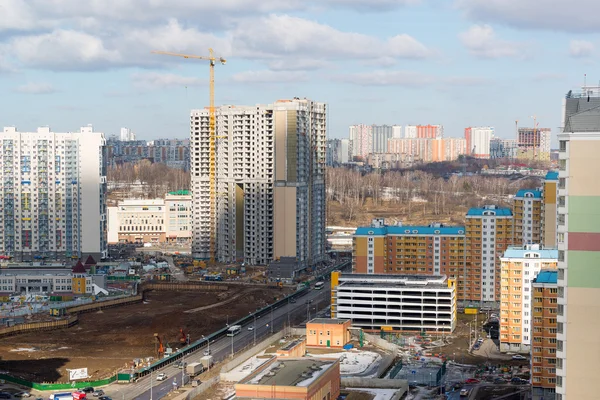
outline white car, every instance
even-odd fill
[[[527,360],[527,357],[520,355],[513,355],[512,358],[514,360]]]
[[[158,381],[162,381],[167,379],[167,377],[166,373],[159,373],[156,379]]]
[[[249,326],[248,329],[248,331],[253,331],[254,330],[254,326]]]

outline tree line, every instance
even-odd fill
[[[147,160],[143,160],[137,163],[126,163],[109,167],[107,171],[107,180],[114,190],[129,192],[139,187],[143,187],[140,197],[149,198],[162,198],[168,191],[186,190],[190,190],[190,173],[177,168],[173,168],[161,163],[152,163]]]

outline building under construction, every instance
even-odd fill
[[[327,106],[323,103],[297,98],[291,100],[283,100],[267,105],[245,106],[223,106],[215,108],[215,158],[210,155],[210,109],[191,110],[191,172],[194,216],[192,250],[194,256],[207,259],[211,258],[224,263],[243,261],[250,265],[265,265],[278,257],[295,257],[299,264],[309,265],[323,261],[325,254],[325,174]],[[214,254],[211,254],[211,240],[214,240]],[[214,179],[210,174],[214,167]]]
[[[551,139],[551,128],[537,128],[518,128],[518,137],[517,141],[518,147],[518,158],[523,160],[548,161],[550,160]]]

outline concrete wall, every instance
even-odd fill
[[[200,399],[205,398],[201,396],[203,392],[207,390],[213,386],[219,383],[220,378],[218,375],[208,380],[203,382],[202,384],[188,392],[185,398],[187,400],[193,400],[197,398]]]
[[[401,398],[408,390],[408,380],[390,379],[376,379],[368,378],[355,377],[351,378],[341,378],[341,384],[343,388],[363,388],[386,389],[397,389],[398,391],[394,397],[395,398]]]
[[[284,335],[284,331],[280,331],[254,346],[240,354],[230,361],[222,366],[221,371],[221,380],[227,380],[227,375],[226,373],[232,370],[240,364],[264,350],[270,346],[274,342],[281,339]]]

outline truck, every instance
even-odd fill
[[[209,355],[205,356],[200,359],[200,363],[201,363],[204,369],[209,369],[213,364],[213,357],[212,355]]]
[[[72,392],[64,392],[60,393],[56,393],[52,394],[49,396],[49,400],[72,400],[74,397]]]
[[[203,364],[199,362],[193,362],[195,363],[191,363],[186,366],[186,373],[191,377],[195,376],[203,372],[205,368]]]

